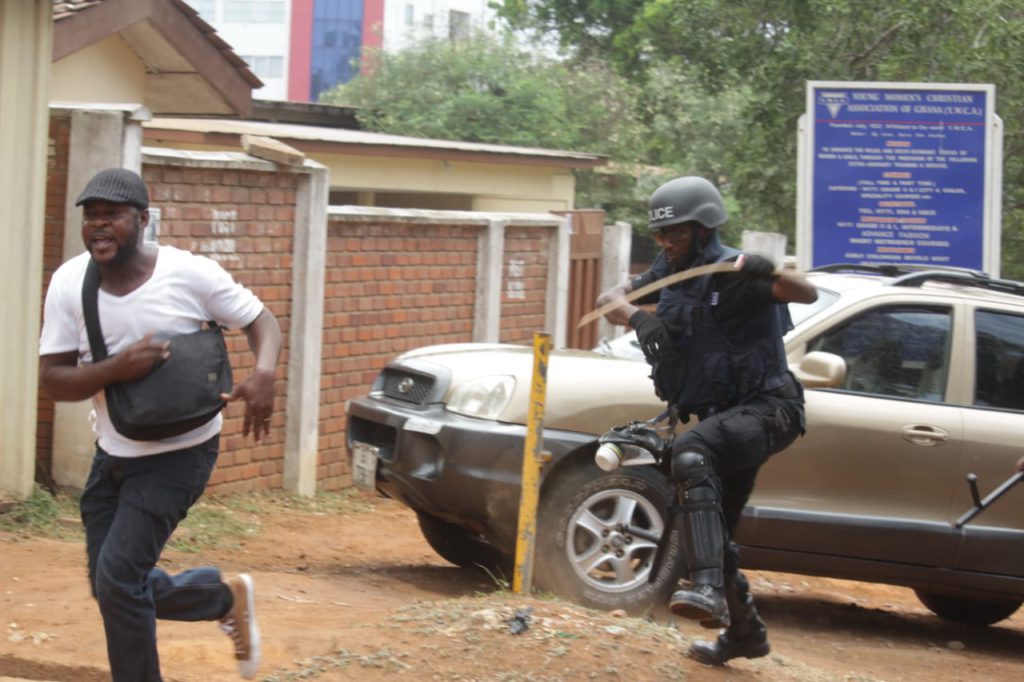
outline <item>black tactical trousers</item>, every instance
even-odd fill
[[[805,424],[802,386],[790,375],[787,384],[779,389],[759,395],[741,404],[723,409],[701,420],[697,425],[676,437],[672,447],[675,454],[695,446],[707,453],[719,484],[727,541],[731,538],[754,486],[759,469],[770,456],[786,448],[803,433]],[[725,560],[726,580],[737,571],[736,561]]]

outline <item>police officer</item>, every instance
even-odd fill
[[[626,302],[606,315],[610,323],[632,325],[650,366],[657,396],[674,406],[684,421],[695,415],[700,423],[676,436],[672,447],[671,474],[678,490],[679,505],[670,510],[681,530],[689,583],[671,596],[670,609],[678,616],[697,620],[707,628],[724,628],[714,642],[695,641],[687,655],[706,663],[721,665],[732,658],[765,656],[770,650],[764,625],[755,609],[747,580],[740,571],[737,547],[730,539],[752,490],[759,467],[804,432],[803,388],[788,369],[781,336],[792,327],[786,302],[815,302],[817,291],[801,275],[778,272],[768,259],[723,246],[717,230],[728,217],[718,188],[701,177],[680,177],[661,185],[649,201],[649,227],[662,250],[649,270],[600,295],[597,305],[605,305],[641,287],[685,269],[721,262],[735,263],[732,271],[695,277],[663,288],[636,303],[658,303],[654,314]]]

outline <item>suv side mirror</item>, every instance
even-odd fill
[[[806,354],[795,369],[794,373],[807,388],[834,388],[842,386],[846,380],[847,368],[845,360],[838,355],[821,351],[813,351]]]

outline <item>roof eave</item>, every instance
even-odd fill
[[[596,155],[545,155],[522,152],[480,151],[417,145],[413,142],[406,144],[384,144],[312,140],[276,134],[272,137],[309,155],[328,154],[424,159],[499,164],[508,164],[576,169],[590,169],[607,164],[607,157]],[[170,130],[150,123],[143,128],[144,140],[151,143],[182,143],[214,146],[241,147],[241,133]]]

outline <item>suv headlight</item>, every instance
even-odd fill
[[[471,417],[495,421],[511,400],[516,381],[514,377],[505,375],[494,375],[479,378],[466,382],[454,390],[446,406],[449,411]]]

